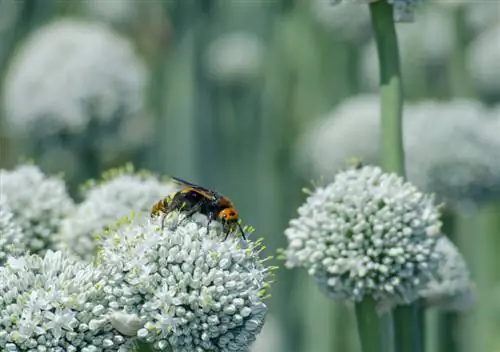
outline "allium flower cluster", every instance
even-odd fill
[[[450,310],[466,310],[471,308],[474,303],[474,298],[473,291],[474,287],[465,261],[458,249],[447,237],[443,236],[438,239],[435,249],[440,258],[437,271],[434,277],[430,280],[425,288],[421,290],[420,295],[426,299],[428,305],[442,308]]]
[[[92,118],[96,124],[110,123],[116,119],[136,115],[143,105],[143,98],[146,81],[146,73],[144,65],[137,57],[130,43],[101,24],[66,19],[54,22],[38,30],[23,44],[14,60],[6,79],[4,93],[4,103],[6,111],[7,122],[16,129],[26,134],[49,135],[63,131],[77,133],[84,131],[88,126]]]
[[[62,220],[68,216],[74,209],[74,204],[67,192],[64,181],[58,177],[44,175],[38,167],[33,165],[21,165],[12,170],[0,170],[0,192],[1,196],[13,214],[13,220],[22,228],[23,244],[30,252],[37,253],[54,247],[55,235],[59,232]]]
[[[224,83],[231,83],[251,80],[259,76],[261,72],[263,63],[264,47],[259,38],[255,34],[248,32],[235,32],[221,36],[211,43],[206,54],[206,66],[209,74],[217,80]]]
[[[130,168],[123,170],[113,170],[104,176],[104,181],[90,184],[85,192],[83,201],[77,205],[76,209],[68,218],[63,221],[61,228],[61,246],[86,259],[90,259],[95,254],[97,245],[95,235],[99,234],[109,226],[113,225],[121,218],[134,212],[138,213],[149,212],[155,203],[176,191],[176,186],[170,182],[163,182],[154,176],[149,174],[134,173]]]
[[[26,250],[21,227],[14,221],[14,216],[4,199],[0,197],[0,267],[6,261],[7,256],[22,252]]]
[[[231,238],[222,242],[222,235],[216,226],[207,233],[206,218],[202,217],[197,221],[186,221],[177,213],[171,213],[165,220],[165,228],[161,229],[161,217],[154,218],[134,219],[120,226],[105,237],[99,254],[100,266],[106,268],[108,275],[104,288],[108,294],[107,300],[114,302],[112,307],[132,317],[131,322],[143,322],[127,329],[158,349],[188,352],[207,351],[229,352],[234,351],[246,351],[263,326],[267,308],[263,301],[268,271],[258,256],[260,244],[247,241],[248,247],[243,249],[238,240]]]
[[[103,289],[104,277],[99,270],[83,263],[77,262],[60,252],[49,251],[42,258],[37,255],[9,258],[5,266],[0,268],[0,347],[2,351],[45,351],[64,352],[131,351],[130,337],[126,337],[114,330],[107,315],[105,296]]]
[[[418,297],[418,291],[424,287],[435,271],[439,259],[433,251],[440,229],[439,212],[431,197],[420,192],[412,185],[395,174],[385,174],[379,167],[365,166],[360,168],[351,169],[338,173],[331,184],[316,189],[298,210],[299,217],[290,221],[289,227],[285,232],[288,242],[286,253],[288,267],[303,267],[314,277],[319,285],[327,295],[336,299],[359,301],[368,295],[378,301],[393,304],[402,302],[409,303]]]
[[[500,35],[500,22],[499,24],[485,31],[474,40],[469,46],[467,54],[467,66],[476,86],[482,93],[489,97],[493,97],[500,100],[500,45],[499,41]]]

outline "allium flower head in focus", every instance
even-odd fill
[[[440,258],[436,275],[430,280],[425,288],[421,290],[420,295],[426,299],[428,305],[451,310],[458,310],[460,311],[470,309],[474,303],[474,296],[473,292],[474,286],[471,280],[467,264],[456,246],[447,237],[443,236],[438,239],[436,246],[436,252]]]
[[[288,246],[286,253],[288,267],[301,267],[307,269],[327,295],[336,299],[359,301],[368,296],[378,301],[393,304],[404,302],[409,303],[418,298],[418,291],[423,288],[434,273],[439,259],[434,252],[434,247],[440,232],[439,212],[432,197],[424,194],[395,174],[385,174],[379,167],[365,166],[358,168],[354,168],[338,173],[333,182],[324,187],[318,187],[298,210],[299,216],[291,221],[285,233],[288,240]]]
[[[74,210],[74,204],[67,192],[64,181],[58,177],[45,175],[36,165],[21,165],[12,170],[0,170],[0,195],[9,208],[13,215],[13,220],[22,228],[23,244],[31,253],[42,252],[47,249],[54,248],[56,235],[60,230],[62,221]]]
[[[56,352],[73,351],[91,352],[96,351],[131,351],[130,337],[124,336],[113,328],[107,314],[103,281],[104,277],[98,269],[70,258],[61,252],[54,252],[50,250],[42,257],[35,255],[9,258],[4,267],[0,267],[0,348],[4,351],[52,351]]]
[[[264,324],[267,308],[263,301],[268,283],[268,269],[258,255],[261,245],[257,242],[247,241],[244,249],[239,239],[231,238],[222,242],[223,235],[215,225],[207,235],[206,217],[181,221],[185,218],[174,211],[165,218],[165,228],[161,229],[161,217],[132,219],[118,226],[103,237],[102,247],[99,252],[99,264],[108,274],[105,290],[110,295],[106,298],[112,302],[111,306],[144,322],[144,326],[136,331],[137,336],[160,350],[170,349],[176,352],[218,351],[222,352],[247,351]]]
[[[132,46],[128,41],[101,24],[69,19],[62,19],[49,24],[34,32],[21,47],[14,59],[6,78],[3,97],[8,125],[23,134],[50,135],[61,132],[80,133],[88,128],[91,121],[95,124],[109,124],[118,118],[133,116],[141,110],[146,80],[146,72],[143,64],[136,55]]]
[[[15,222],[13,214],[7,204],[5,199],[0,196],[0,267],[9,255],[20,253],[26,250],[26,243],[22,240],[24,240],[21,227]]]
[[[78,204],[74,213],[62,222],[61,241],[62,247],[67,249],[84,258],[89,259],[96,253],[96,241],[95,236],[124,216],[129,215],[133,212],[138,213],[148,213],[155,202],[173,193],[177,190],[176,186],[171,182],[162,181],[153,175],[146,173],[135,173],[131,167],[127,167],[120,169],[114,169],[104,174],[102,181],[89,183],[84,192],[84,200]]]

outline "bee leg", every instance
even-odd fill
[[[238,227],[241,233],[244,240],[246,241],[245,233],[244,233],[243,229],[239,223],[238,222]]]
[[[197,204],[194,206],[188,211],[184,213],[185,215],[181,222],[186,220],[188,219],[197,212],[201,209],[201,204]]]
[[[208,216],[207,229],[207,236],[209,233],[209,228],[212,221],[212,214],[210,214],[209,218]]]
[[[221,232],[224,232],[225,234],[224,240],[222,241],[226,241],[228,237],[230,232],[229,229],[225,228],[224,224],[221,222],[220,228],[221,226]]]

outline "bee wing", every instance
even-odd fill
[[[216,193],[213,191],[203,187],[184,180],[176,177],[171,176],[172,180],[177,183],[183,186],[194,189],[195,190],[199,193],[208,198],[210,198]]]

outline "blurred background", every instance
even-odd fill
[[[257,228],[253,236],[266,238],[267,256],[286,246],[284,230],[306,196],[301,189],[326,182],[352,157],[360,157],[367,163],[378,163],[378,61],[371,33],[368,7],[344,4],[334,6],[329,0],[72,0],[0,0],[0,168],[9,169],[26,160],[33,160],[48,174],[63,174],[72,195],[78,200],[78,186],[90,178],[97,178],[103,171],[132,162],[137,169],[147,169],[163,175],[173,175],[220,191],[235,202],[245,223]],[[500,222],[500,4],[497,0],[465,1],[429,1],[415,14],[415,22],[398,24],[405,93],[405,141],[409,179],[446,202],[445,226],[447,234],[462,251],[477,286],[475,308],[461,313],[429,312],[428,351],[500,352]],[[263,332],[254,348],[254,352],[360,351],[352,308],[322,297],[305,272],[285,270],[277,258],[272,263],[279,266],[269,302],[271,313]],[[454,344],[440,345],[441,334],[452,334]]]

